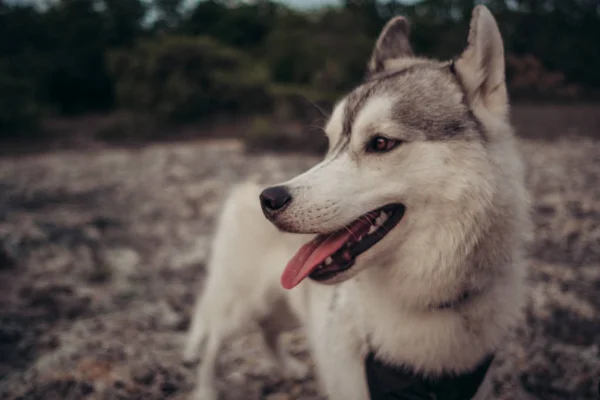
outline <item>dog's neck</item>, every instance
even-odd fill
[[[375,271],[367,270],[343,288],[341,298],[344,299],[354,316],[356,328],[363,340],[363,354],[374,353],[383,360],[395,365],[404,365],[429,374],[460,373],[471,371],[487,354],[493,353],[499,344],[499,338],[505,333],[493,326],[503,326],[503,321],[512,305],[505,301],[505,279],[500,279],[483,291],[464,291],[455,296],[425,307],[420,305],[412,307],[399,299],[400,294],[396,293],[387,285],[382,285],[382,277],[373,277]]]
[[[484,381],[494,356],[493,350],[481,355],[476,365],[460,372],[449,372],[442,370],[431,373],[423,372],[420,365],[415,366],[409,362],[394,361],[396,354],[391,354],[388,348],[382,348],[372,342],[372,336],[370,332],[365,338],[366,346],[365,369],[368,385],[371,400],[407,399],[414,400],[467,400],[474,399]],[[459,313],[462,306],[467,307],[470,301],[476,302],[480,292],[476,291],[464,291],[460,295],[441,303],[429,306],[429,313]],[[382,353],[381,358],[376,355]]]

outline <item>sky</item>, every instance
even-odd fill
[[[311,7],[325,5],[336,4],[340,4],[341,2],[342,1],[330,0],[286,0],[281,2],[290,4],[291,5],[297,7]]]
[[[331,5],[340,4],[342,0],[277,0],[277,1],[288,4],[295,7],[302,8],[307,8],[316,7],[324,5]],[[6,3],[13,4],[42,4],[47,2],[49,0],[5,0]]]

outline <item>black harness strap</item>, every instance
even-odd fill
[[[405,368],[389,366],[375,359],[374,353],[370,352],[365,361],[365,367],[371,400],[470,400],[474,397],[482,383],[493,360],[494,355],[487,356],[479,365],[472,370],[459,375],[446,375],[436,378],[427,378],[419,374],[412,372]]]

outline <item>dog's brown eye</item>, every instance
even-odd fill
[[[386,152],[391,150],[397,146],[401,143],[401,141],[387,138],[380,136],[376,136],[370,141],[367,147],[367,151],[372,152]]]

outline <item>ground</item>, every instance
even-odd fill
[[[231,183],[253,175],[266,182],[276,182],[310,167],[318,159],[303,155],[246,155],[236,141],[161,143],[136,149],[111,149],[57,152],[0,159],[0,399],[184,399],[195,383],[195,366],[185,366],[180,358],[184,336],[196,295],[201,290],[209,241],[220,204]],[[528,167],[528,184],[533,195],[536,230],[529,258],[529,296],[525,323],[509,338],[494,362],[495,399],[597,399],[600,368],[600,145],[593,139],[570,138],[558,141],[520,140]],[[220,374],[228,399],[320,399],[313,376],[304,381],[286,382],[267,368],[258,337],[251,332],[229,342],[220,356]],[[292,351],[310,365],[306,343],[300,331],[287,336]]]

